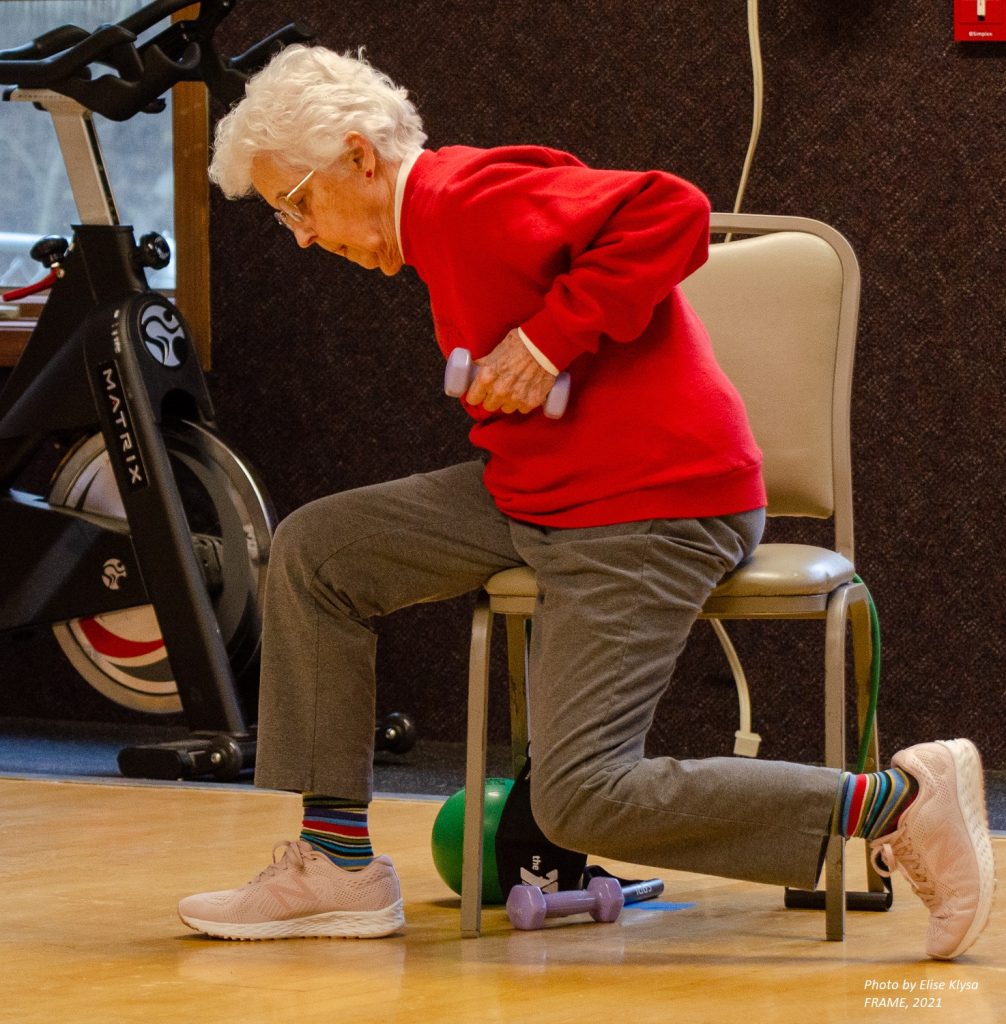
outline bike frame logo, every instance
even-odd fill
[[[186,333],[176,310],[168,304],[150,303],[144,309],[140,318],[140,331],[144,346],[150,355],[159,363],[169,369],[180,368],[188,353]]]
[[[114,361],[100,364],[98,370],[101,393],[110,416],[117,443],[109,448],[109,454],[115,467],[118,478],[134,491],[146,487],[148,483],[147,474],[134,435],[132,417],[121,382],[117,365]]]
[[[117,592],[120,588],[122,580],[128,578],[128,573],[124,564],[119,559],[111,558],[104,562],[102,573],[102,581],[106,588]]]

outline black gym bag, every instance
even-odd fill
[[[530,758],[528,758],[509,793],[500,818],[495,838],[496,860],[501,892],[506,896],[514,886],[523,883],[540,887],[545,893],[582,888],[587,855],[562,848],[547,839],[535,821],[531,810],[530,789]]]

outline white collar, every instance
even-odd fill
[[[405,157],[402,161],[397,175],[395,193],[395,218],[396,238],[400,252],[404,258],[404,252],[402,247],[401,226],[401,214],[406,183],[412,168],[419,157],[425,151],[418,149]]]

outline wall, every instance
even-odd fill
[[[744,209],[819,218],[846,233],[860,257],[865,283],[853,409],[858,564],[880,608],[885,646],[880,738],[886,756],[905,743],[940,735],[971,734],[983,745],[989,763],[1006,767],[1006,742],[1001,727],[1003,642],[999,537],[1003,426],[1003,148],[1006,89],[1003,46],[953,44],[950,6],[915,0],[897,6],[862,0],[817,5],[780,0],[761,12],[766,82],[765,125]],[[751,90],[743,1],[651,4],[594,0],[494,3],[423,0],[407,4],[246,1],[237,5],[222,34],[233,52],[288,18],[312,24],[320,42],[341,50],[366,45],[370,60],[409,88],[425,119],[431,145],[533,142],[566,148],[598,166],[665,167],[699,184],[719,210],[732,206],[750,126]],[[316,252],[299,252],[260,202],[229,203],[213,197],[214,392],[223,429],[256,462],[282,513],[324,493],[444,465],[467,455],[465,418],[440,392],[441,362],[432,337],[423,286],[410,270],[390,280]],[[380,623],[381,706],[413,711],[426,736],[462,739],[468,600],[404,611]],[[752,682],[756,721],[767,757],[820,758],[821,648],[817,624],[732,627]],[[707,626],[699,624],[651,735],[653,751],[698,755],[730,752],[735,712],[729,674]],[[45,713],[107,713],[69,685]],[[16,687],[22,663],[8,658],[0,667]],[[502,722],[502,683],[494,714]]]

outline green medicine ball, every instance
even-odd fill
[[[465,800],[465,790],[461,789],[450,797],[441,808],[434,822],[431,841],[433,861],[439,875],[452,891],[461,894]],[[486,780],[483,821],[483,864],[482,901],[486,904],[502,904],[505,900],[499,881],[495,848],[495,839],[503,808],[513,784],[512,779],[492,778]]]

